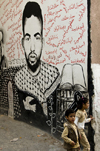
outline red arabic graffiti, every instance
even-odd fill
[[[6,26],[7,23],[9,25],[6,27],[8,34],[7,36],[9,36],[6,42],[7,48],[6,52],[7,54],[8,60],[12,60],[13,59],[18,58],[22,55],[24,55],[21,44],[22,33],[21,30],[22,13],[22,9],[21,7],[23,0],[10,0],[8,1],[3,1],[2,4],[3,12],[0,18],[0,19],[2,26]]]
[[[58,7],[60,5],[54,4],[49,6],[48,7],[47,11],[53,10],[54,9]]]
[[[68,62],[71,63],[75,63],[73,62],[79,63],[83,63],[84,65],[87,55],[87,25],[86,18],[84,17],[87,17],[86,7],[87,9],[86,2],[83,0],[70,1],[66,0],[54,0],[52,4],[50,0],[48,4],[48,0],[41,0],[41,5],[45,7],[42,8],[45,8],[43,16],[43,22],[44,20],[43,28],[43,32],[45,39],[45,47],[49,48],[49,50],[44,49],[44,54],[42,59],[47,62],[56,65]],[[7,0],[9,1],[3,0],[0,4],[0,9],[1,7],[3,8],[3,12],[0,16],[0,21],[2,25],[6,27],[6,29],[9,34],[9,36],[7,40],[7,51],[6,49],[7,56],[10,60],[16,58],[20,59],[21,56],[24,55],[23,50],[21,45],[22,33],[22,14],[23,0]]]
[[[83,58],[79,59],[71,60],[71,63],[74,63],[72,64],[77,63],[81,63],[85,64],[85,58]]]
[[[76,1],[73,3],[72,3],[68,1],[68,3],[64,0],[56,0],[56,3],[52,4],[47,6],[47,13],[45,13],[44,18],[44,27],[45,31],[46,45],[50,47],[50,51],[45,51],[45,54],[42,59],[49,63],[55,64],[56,65],[57,63],[52,60],[58,60],[57,55],[53,54],[55,55],[51,57],[50,54],[55,53],[55,49],[56,50],[56,54],[61,53],[62,54],[60,59],[61,59],[64,60],[58,63],[58,64],[64,62],[65,61],[64,59],[65,58],[67,59],[65,60],[71,63],[75,62],[76,63],[85,63],[85,59],[87,56],[87,49],[86,45],[87,41],[85,41],[86,39],[86,30],[87,32],[86,25],[86,19],[84,22],[84,17],[86,14],[86,5],[83,0],[77,1]],[[80,58],[78,59],[77,60],[77,55]],[[73,55],[75,59],[73,61]]]
[[[41,0],[41,3],[44,4],[44,2],[47,0]]]
[[[51,56],[47,57],[49,58],[44,58],[44,57],[43,55],[43,60],[48,63],[51,64],[56,65],[61,64],[66,62],[66,58],[65,58],[61,60],[60,61],[57,57],[56,59],[56,56],[49,57]]]
[[[5,2],[5,0],[0,3],[0,8],[3,7],[3,6]]]

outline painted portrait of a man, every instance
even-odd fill
[[[38,114],[42,114],[48,117],[48,110],[47,99],[51,94],[55,92],[55,90],[59,84],[60,82],[60,75],[58,69],[55,67],[42,61],[41,60],[41,56],[43,48],[43,24],[42,11],[38,3],[34,2],[28,2],[25,7],[23,13],[22,23],[23,33],[22,44],[25,56],[26,61],[26,65],[19,71],[17,73],[15,76],[15,82],[19,91],[19,98],[21,110],[21,115],[24,116],[30,116],[30,111],[33,115],[34,113]]]

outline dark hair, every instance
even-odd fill
[[[24,30],[25,20],[26,18],[30,18],[32,15],[36,17],[41,21],[42,28],[43,30],[43,21],[42,12],[40,7],[38,3],[34,2],[27,2],[24,9],[23,13],[22,22],[22,29],[24,34]],[[43,32],[41,29],[41,34]]]
[[[69,114],[74,113],[76,112],[72,109],[67,109],[65,113],[65,117],[66,115],[68,118]]]
[[[84,97],[84,99],[82,96],[82,99],[81,97],[77,103],[77,107],[78,109],[82,109],[83,104],[86,104],[87,103],[89,99]]]

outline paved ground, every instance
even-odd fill
[[[17,121],[12,119],[7,116],[3,115],[0,115],[0,151],[66,151],[63,148],[62,143],[63,145],[62,141],[55,138],[48,133],[44,131],[32,126],[20,121]]]

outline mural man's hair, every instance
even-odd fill
[[[2,30],[0,30],[0,31],[2,34],[2,43],[4,43],[4,36],[3,38],[4,35]]]
[[[25,20],[26,18],[30,18],[32,15],[36,17],[40,20],[42,27],[43,30],[43,22],[42,11],[38,3],[34,2],[29,2],[27,3],[26,4],[23,12],[22,23],[22,29],[24,34],[24,30]],[[43,32],[42,30],[41,32]]]

